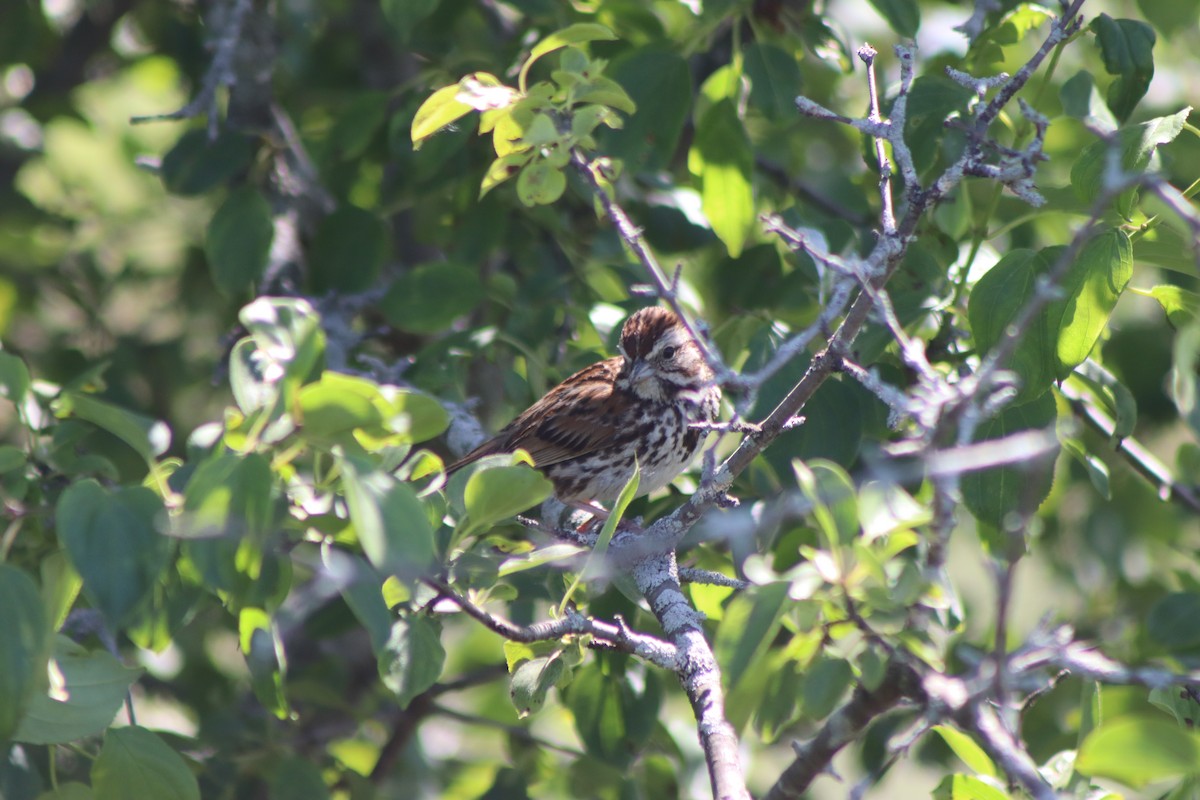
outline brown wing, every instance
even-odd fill
[[[607,445],[618,432],[616,405],[623,401],[613,393],[614,381],[624,361],[620,356],[590,366],[569,377],[510,423],[495,436],[446,469],[450,473],[485,456],[523,449],[529,452],[537,466],[544,467],[590,453]]]

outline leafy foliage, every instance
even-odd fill
[[[745,771],[735,796],[798,797],[846,745],[856,754],[842,769],[882,795],[913,785],[940,798],[1099,793],[1097,780],[1191,796],[1200,768],[1194,725],[1200,589],[1193,566],[1200,499],[1199,135],[1181,92],[1196,71],[1195,1],[1081,8],[1007,2],[945,8],[917,0],[842,4],[396,0],[312,4],[15,1],[0,16],[0,497],[0,797],[683,797]],[[447,478],[447,462],[576,370],[614,352],[622,319],[656,295],[701,318],[735,425],[711,435],[706,464],[664,492],[636,500],[636,476],[605,524],[580,527],[543,506],[553,488],[522,453],[489,457]],[[686,597],[631,549],[665,540],[687,568]],[[879,54],[854,56],[868,30]]]

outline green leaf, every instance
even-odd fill
[[[1193,773],[1200,772],[1200,741],[1195,734],[1163,719],[1125,716],[1106,721],[1086,738],[1079,749],[1074,768],[1082,774],[1093,777],[1111,778],[1134,788],[1139,788],[1151,782]]]
[[[426,441],[442,434],[449,426],[449,416],[444,407],[436,399],[420,392],[385,385],[381,390],[384,404],[383,409],[389,425],[392,429],[406,433],[410,442],[417,443]],[[402,416],[407,420],[403,424],[394,418]]]
[[[652,171],[665,168],[673,156],[689,113],[693,91],[690,69],[686,61],[675,53],[643,48],[635,48],[612,63],[610,73],[624,88],[638,109],[620,130],[600,131],[598,136],[602,150],[624,161],[631,171]]]
[[[178,524],[184,536],[191,538],[221,536],[237,539],[245,537],[261,545],[274,529],[276,520],[273,476],[267,458],[260,454],[237,455],[225,452],[202,462],[192,475],[185,488],[183,514]]]
[[[38,796],[37,800],[94,800],[95,796],[91,787],[85,784],[74,782],[59,783],[57,788],[49,792],[45,792]]]
[[[1072,264],[1060,285],[1066,296],[1052,303],[1047,309],[1050,322],[1057,325],[1057,377],[1061,380],[1086,359],[1105,328],[1120,296],[1132,275],[1132,248],[1127,234],[1117,227],[1089,240]]]
[[[575,718],[575,727],[589,755],[604,760],[620,769],[628,765],[633,754],[628,732],[627,710],[629,706],[628,697],[632,693],[625,681],[616,675],[606,674],[596,662],[591,662],[576,672],[568,693],[568,706]]]
[[[527,164],[532,158],[532,152],[527,150],[523,152],[517,152],[502,156],[494,160],[485,173],[480,185],[479,199],[481,199],[497,186],[519,174],[523,166]]]
[[[1106,133],[1110,133],[1118,129],[1118,124],[1101,97],[1095,85],[1092,75],[1085,71],[1081,70],[1063,84],[1060,90],[1060,98],[1062,102],[1064,113]]]
[[[607,552],[613,535],[630,503],[637,495],[640,482],[640,468],[635,458],[634,469],[621,491],[603,526],[583,569],[575,578],[566,591],[558,609],[559,617],[565,615],[567,606],[578,587],[584,582],[600,576],[605,572]]]
[[[830,549],[851,544],[859,538],[860,530],[857,501],[857,493],[853,482],[845,470],[831,461],[816,459],[806,464],[799,461],[793,462],[793,468],[799,485],[814,507],[814,515],[826,538],[824,545]]]
[[[390,233],[386,224],[375,214],[352,205],[343,205],[322,220],[317,229],[309,256],[309,270],[313,291],[317,293],[334,292],[350,293],[364,291],[372,287],[390,253]]]
[[[322,548],[322,562],[327,572],[340,588],[341,595],[355,616],[367,631],[373,650],[377,657],[384,653],[391,634],[393,615],[384,599],[381,588],[384,582],[383,576],[365,561],[355,555],[332,548]]]
[[[932,796],[935,800],[1008,800],[1009,796],[997,783],[994,779],[985,779],[975,776],[960,774],[953,774],[945,777],[933,791]]]
[[[1078,462],[1086,473],[1093,486],[1105,500],[1112,500],[1110,481],[1110,474],[1107,464],[1098,456],[1088,451],[1082,441],[1072,438],[1060,437],[1060,442],[1064,451]]]
[[[249,168],[253,155],[253,146],[250,137],[228,130],[222,131],[214,141],[210,142],[206,130],[193,129],[184,133],[172,149],[164,155],[159,173],[167,189],[174,194],[190,196],[201,195],[222,184]]]
[[[230,295],[240,294],[261,278],[266,265],[274,234],[271,209],[264,197],[252,186],[246,185],[232,192],[212,217],[205,238],[205,253],[214,281],[221,290]]]
[[[512,671],[510,682],[510,696],[520,718],[524,718],[539,711],[544,704],[547,693],[560,681],[566,669],[559,650],[550,655],[520,661]]]
[[[112,434],[133,448],[149,466],[169,448],[171,436],[169,428],[163,422],[127,410],[98,399],[92,395],[69,391],[63,393],[56,402],[55,411],[60,418],[72,417],[85,420]]]
[[[774,45],[755,42],[744,47],[744,73],[750,80],[750,103],[772,119],[793,120],[796,113],[795,98],[802,90],[801,72],[794,56]]]
[[[813,720],[818,720],[828,716],[839,703],[842,697],[851,684],[854,677],[852,668],[845,659],[822,656],[809,667],[803,689],[804,707],[805,716]]]
[[[968,89],[940,74],[928,74],[916,77],[909,94],[904,136],[912,151],[914,165],[919,173],[924,173],[934,166],[943,149],[943,143],[948,135],[945,121],[953,113],[966,114],[967,103],[974,97]]]
[[[789,583],[778,582],[755,587],[752,591],[740,593],[729,601],[714,640],[714,650],[730,691],[735,690],[751,664],[763,656],[778,631],[787,598]]]
[[[0,397],[18,405],[23,402],[31,386],[31,378],[27,367],[22,359],[10,353],[0,351]]]
[[[547,564],[570,560],[582,554],[592,552],[587,549],[567,543],[561,543],[540,547],[528,554],[511,557],[505,560],[500,566],[497,577],[504,577],[529,570]]]
[[[1180,134],[1191,110],[1190,105],[1174,115],[1159,117],[1118,131],[1115,146],[1119,149],[1121,169],[1128,174],[1142,174],[1151,166],[1157,147],[1171,142]],[[1105,192],[1104,177],[1106,170],[1109,144],[1101,140],[1086,146],[1072,166],[1070,180],[1078,200],[1090,204]]]
[[[1146,618],[1146,634],[1155,641],[1172,652],[1191,649],[1200,644],[1200,594],[1189,592],[1175,592],[1165,596],[1152,606]]]
[[[1049,465],[1030,468],[1015,466],[998,467],[967,473],[962,477],[961,488],[963,499],[969,511],[978,519],[1000,530],[1005,530],[1006,515],[1019,509],[1030,513],[1037,509],[1049,494],[1053,481],[1053,471]],[[1046,393],[1034,401],[1006,408],[997,416],[979,425],[974,438],[976,442],[998,439],[1026,430],[1046,430],[1056,419],[1056,406],[1052,394]],[[1003,549],[995,555],[1004,555],[1009,550]]]
[[[261,297],[242,308],[238,317],[251,335],[237,344],[231,359],[231,387],[239,407],[247,416],[257,410],[270,408],[276,419],[292,409],[295,392],[307,381],[324,351],[325,339],[318,316],[310,303],[304,299]]]
[[[1182,30],[1193,30],[1200,15],[1200,0],[1138,0],[1138,7],[1148,21],[1169,40],[1172,35]]]
[[[146,598],[166,567],[170,549],[170,542],[156,529],[165,512],[161,499],[152,490],[142,487],[124,487],[108,492],[92,479],[74,483],[60,497],[56,507],[57,535],[83,580],[84,593],[93,606],[102,611],[114,628],[120,628],[140,603]]]
[[[947,725],[937,725],[932,728],[964,763],[976,773],[982,775],[997,777],[998,773],[994,764],[984,751],[970,736]]]
[[[1153,705],[1173,715],[1178,725],[1187,730],[1193,730],[1197,720],[1200,716],[1200,704],[1197,700],[1194,692],[1188,687],[1172,686],[1168,688],[1156,688],[1151,691],[1148,698]]]
[[[1107,73],[1117,76],[1107,91],[1107,105],[1120,121],[1126,120],[1147,91],[1154,73],[1153,48],[1156,41],[1156,35],[1152,27],[1145,22],[1129,19],[1114,19],[1102,12],[1088,26],[1096,36]]]
[[[92,766],[91,775],[96,800],[127,800],[135,797],[141,800],[201,800],[198,782],[181,756],[152,732],[139,726],[109,729],[106,733],[103,747]]]
[[[66,553],[62,550],[56,550],[44,557],[39,565],[39,574],[41,586],[41,595],[50,623],[50,630],[60,629],[77,597],[82,585],[82,579],[71,565]]]
[[[1001,17],[994,27],[985,32],[975,43],[978,44],[987,41],[1002,46],[1016,44],[1025,40],[1029,34],[1054,17],[1054,13],[1044,6],[1034,3],[1020,3]]]
[[[471,111],[472,107],[456,99],[460,90],[458,83],[439,89],[423,102],[416,112],[411,127],[411,139],[414,150],[419,150],[425,140]],[[407,0],[394,0],[403,4]]]
[[[977,283],[970,295],[968,303],[968,316],[978,349],[981,353],[989,351],[1001,341],[1009,326],[1034,295],[1037,280],[1050,266],[1043,254],[1017,248],[1004,255]],[[1039,397],[1053,382],[1057,374],[1056,327],[1052,325],[1045,312],[1035,318],[1003,367],[1017,373],[1021,382],[1017,403]]]
[[[411,40],[413,28],[420,22],[432,14],[437,8],[439,0],[381,0],[381,7],[384,17],[392,28],[400,36],[400,41],[407,44]]]
[[[382,400],[379,387],[365,378],[328,371],[322,374],[319,380],[301,388],[298,399],[299,417],[298,421],[305,435],[325,439],[348,433],[358,428],[378,428],[385,421],[379,405]]]
[[[543,205],[553,203],[561,197],[566,187],[566,179],[562,169],[555,167],[545,160],[539,160],[525,166],[519,173],[516,184],[518,197],[525,206]]]
[[[399,619],[395,621],[383,653],[378,656],[379,670],[384,683],[396,696],[401,708],[407,707],[411,700],[432,686],[441,675],[446,653],[441,644],[439,627],[426,617],[413,616]]]
[[[1200,294],[1169,284],[1154,285],[1150,290],[1143,290],[1135,288],[1130,289],[1134,293],[1154,299],[1159,303],[1173,328],[1179,329],[1200,319]]]
[[[30,744],[60,744],[93,736],[108,728],[126,698],[129,687],[141,674],[141,670],[126,667],[105,650],[90,651],[62,635],[55,637],[53,659],[60,681],[51,686],[52,695],[42,692],[35,694],[13,739]]]
[[[0,445],[0,475],[24,469],[28,463],[28,457],[26,453],[18,447],[11,445]]]
[[[916,0],[868,0],[873,7],[882,15],[892,29],[902,37],[911,38],[915,37],[920,24],[920,11]]]
[[[541,503],[553,494],[553,484],[539,472],[525,465],[516,465],[481,469],[470,476],[464,491],[464,500],[467,517],[463,524],[463,534],[478,531]]]
[[[755,207],[752,186],[753,153],[749,139],[732,100],[726,99],[714,104],[698,123],[694,142],[688,157],[689,170],[699,178],[703,210],[714,232],[725,245],[731,257],[739,256],[755,224]]]
[[[544,38],[533,47],[518,76],[518,87],[523,94],[526,90],[526,82],[528,73],[534,63],[546,54],[570,45],[596,41],[613,40],[617,38],[609,28],[595,23],[577,23],[557,31]]]
[[[274,771],[270,784],[269,800],[330,800],[331,795],[322,773],[322,769],[319,764],[300,755],[294,755],[280,760]]]
[[[411,487],[398,481],[389,474],[347,457],[339,457],[338,462],[343,474],[342,483],[350,513],[350,519],[363,550],[372,564],[385,575],[394,575],[411,580],[427,570],[434,562],[435,552],[433,530],[420,501]]]
[[[9,564],[0,563],[0,608],[4,609],[4,624],[0,626],[0,741],[8,741],[20,722],[39,680],[44,674],[51,633],[48,617],[36,584],[25,572]]]
[[[260,703],[280,720],[287,719],[291,713],[284,691],[284,683],[286,659],[282,640],[271,615],[261,608],[243,607],[238,614],[239,643],[251,675],[251,686]]]
[[[369,90],[349,94],[346,103],[338,109],[327,142],[327,157],[334,157],[348,161],[361,158],[375,140],[387,119],[392,96],[389,92]],[[423,0],[413,0],[406,5],[417,5]]]
[[[417,266],[398,278],[392,285],[383,299],[380,308],[389,323],[402,330],[423,334],[437,333],[447,330],[456,319],[472,311],[485,297],[484,285],[478,270],[453,262],[438,262]]]

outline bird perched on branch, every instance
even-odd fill
[[[689,465],[703,444],[706,432],[689,426],[694,422],[715,422],[722,394],[700,348],[674,311],[657,307],[640,309],[627,320],[620,335],[620,355],[589,366],[566,379],[490,439],[447,468],[449,474],[485,456],[523,449],[529,452],[536,466],[553,482],[558,500],[594,513],[594,505],[614,502],[631,476],[636,462],[640,471],[638,495],[645,495],[666,486]]]

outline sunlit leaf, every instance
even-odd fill
[[[349,457],[342,456],[337,460],[343,474],[342,481],[352,524],[365,553],[373,566],[384,574],[412,578],[429,567],[435,556],[433,530],[419,500],[410,485],[399,482],[389,474]]]
[[[723,100],[711,106],[697,126],[696,136],[689,157],[689,169],[699,178],[703,210],[717,236],[722,240],[732,258],[740,254],[755,223],[755,209],[752,185],[753,155],[750,142],[732,100]]]
[[[1094,142],[1082,150],[1071,169],[1071,183],[1079,200],[1090,203],[1104,193],[1109,148],[1114,145],[1118,150],[1118,162],[1121,169],[1127,173],[1141,174],[1150,167],[1157,147],[1171,142],[1180,134],[1191,110],[1190,106],[1173,115],[1155,118],[1139,124],[1123,128],[1118,131],[1113,145],[1103,141]]]
[[[1133,272],[1131,244],[1124,231],[1114,228],[1090,239],[1073,262],[1060,284],[1065,296],[1051,304],[1047,310],[1051,324],[1057,324],[1057,378],[1062,379],[1086,359],[1106,326],[1110,315]]]
[[[141,670],[126,667],[105,650],[89,650],[61,635],[54,640],[53,661],[60,679],[52,688],[53,696],[44,691],[34,695],[14,739],[31,744],[60,744],[92,736],[109,727],[126,698],[129,687],[141,674]]]
[[[468,531],[478,531],[494,523],[508,518],[542,502],[553,493],[553,484],[539,472],[523,465],[496,467],[480,470],[471,475],[465,487],[464,499],[468,520]]]
[[[418,109],[411,125],[411,140],[415,150],[420,148],[426,139],[467,114],[472,110],[470,106],[456,99],[459,93],[459,86],[456,84],[439,89],[426,99]]]
[[[968,735],[952,727],[945,725],[937,725],[931,729],[940,735],[945,742],[963,762],[977,774],[990,776],[994,777],[998,775],[995,765],[982,748]]]
[[[510,696],[519,716],[523,718],[539,711],[544,704],[549,690],[557,684],[566,669],[558,651],[548,656],[537,657],[521,661],[512,671],[510,682]]]
[[[1155,286],[1148,290],[1132,288],[1131,292],[1152,298],[1157,301],[1162,308],[1173,328],[1179,329],[1200,319],[1200,294],[1172,284],[1163,284]]]
[[[578,23],[556,31],[540,40],[531,50],[519,73],[518,84],[521,91],[525,91],[528,72],[539,58],[546,54],[570,45],[600,40],[611,40],[617,38],[609,28],[595,23]]]
[[[1106,721],[1086,738],[1079,749],[1075,764],[1076,771],[1089,776],[1110,778],[1138,789],[1150,782],[1192,773],[1200,772],[1200,738],[1194,733],[1163,719],[1124,716]]]

